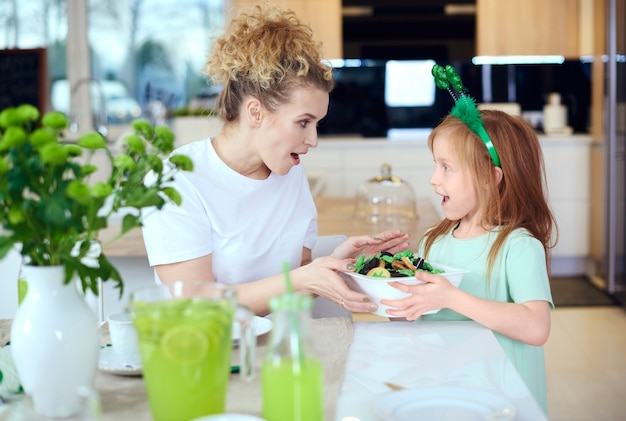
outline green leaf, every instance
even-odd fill
[[[139,136],[135,134],[131,134],[125,138],[125,142],[128,146],[128,152],[137,154],[141,155],[145,154],[146,150],[146,146],[143,140]]]
[[[0,158],[0,176],[7,174],[9,170],[9,165],[5,160],[5,159]]]
[[[21,208],[16,205],[11,207],[8,214],[8,218],[9,222],[13,225],[18,225],[24,222],[25,221],[25,217],[24,212]]]
[[[66,191],[66,195],[70,198],[75,200],[80,203],[88,203],[90,200],[90,190],[89,186],[81,181],[77,180],[72,180],[68,185]]]
[[[80,171],[79,173],[81,177],[85,177],[98,171],[98,167],[94,165],[90,164],[85,164],[87,165],[83,165],[80,167]]]
[[[166,187],[162,189],[162,191],[171,201],[180,206],[182,202],[182,198],[178,191],[171,187]]]
[[[68,123],[67,117],[63,113],[55,111],[53,111],[45,114],[42,119],[42,125],[48,127],[58,130],[62,130],[67,127]]]
[[[40,116],[39,110],[35,106],[28,104],[23,104],[17,107],[17,112],[20,116],[23,122],[27,122],[28,121],[33,122],[38,120]]]
[[[38,128],[31,134],[30,138],[30,142],[33,146],[38,147],[42,146],[48,143],[58,142],[56,134],[52,132],[50,128]]]
[[[87,149],[94,150],[106,148],[106,141],[102,135],[96,132],[90,132],[80,137],[77,143],[80,146]]]
[[[141,208],[150,207],[154,206],[158,208],[162,208],[165,203],[164,199],[159,195],[157,190],[151,189],[140,195],[136,195],[127,201],[127,205],[133,207],[140,209]]]
[[[155,172],[160,174],[163,170],[163,163],[162,159],[155,155],[150,154],[152,155],[147,155],[145,158],[151,170]]]
[[[107,197],[112,194],[113,190],[112,186],[107,183],[103,182],[98,182],[91,187],[91,194],[93,197],[102,198]]]
[[[68,227],[72,224],[71,213],[71,202],[64,196],[62,192],[53,192],[46,201],[37,203],[35,211],[38,218],[50,228]]]
[[[39,149],[42,163],[46,164],[55,165],[59,166],[64,164],[68,157],[68,152],[62,145],[55,143],[49,143],[44,145]]]
[[[69,157],[77,157],[82,155],[83,151],[83,150],[80,146],[73,144],[65,144],[64,147],[67,151]]]
[[[169,160],[175,167],[183,171],[192,171],[194,166],[193,161],[189,157],[185,155],[178,154],[170,157]]]
[[[122,224],[122,233],[125,233],[137,227],[141,226],[140,217],[136,215],[128,214],[127,214],[123,217]]]
[[[3,110],[0,114],[0,127],[6,128],[14,126],[21,127],[23,123],[22,118],[16,108],[10,107]]]
[[[173,151],[175,144],[175,137],[172,131],[166,126],[157,126],[155,129],[155,145],[162,153],[167,154]]]
[[[26,134],[25,130],[21,127],[12,126],[7,128],[3,136],[3,145],[2,149],[8,149],[20,146],[26,142]]]
[[[113,264],[108,260],[104,254],[101,254],[98,261],[100,268],[106,270],[107,278],[101,278],[104,280],[110,280],[117,284],[113,287],[119,290],[119,298],[121,298],[124,290],[123,285],[122,278],[119,272]]]
[[[134,130],[138,133],[146,138],[146,139],[151,140],[154,136],[154,130],[151,124],[147,120],[143,119],[138,119],[133,121],[131,125]]]
[[[114,157],[114,166],[123,171],[128,170],[132,171],[132,170],[136,168],[136,162],[128,155],[124,154],[120,154]]]

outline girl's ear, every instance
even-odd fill
[[[259,127],[262,117],[262,106],[259,100],[254,97],[250,97],[245,103],[245,116],[250,127]]]
[[[503,173],[501,168],[499,167],[495,167],[494,165],[493,175],[494,173],[495,184],[498,185],[501,181],[503,177]]]

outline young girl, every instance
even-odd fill
[[[544,164],[540,145],[534,130],[522,119],[497,111],[484,111],[469,125],[458,117],[453,110],[432,132],[428,140],[435,161],[435,169],[430,181],[437,194],[442,197],[441,206],[446,218],[426,233],[419,246],[418,254],[428,260],[467,270],[458,289],[454,287],[442,276],[417,271],[416,278],[426,283],[412,286],[394,283],[395,288],[413,295],[403,300],[384,300],[383,303],[401,309],[387,312],[393,317],[404,317],[410,320],[473,320],[492,330],[538,402],[547,413],[545,369],[543,347],[550,334],[550,311],[554,308],[549,283],[549,251],[553,244],[554,219],[546,199]],[[443,308],[437,314],[421,316],[428,310]]]

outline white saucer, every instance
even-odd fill
[[[101,348],[99,358],[98,367],[101,371],[113,374],[125,376],[142,376],[142,365],[136,365],[126,364],[119,360],[118,356],[116,355],[112,346],[107,347]]]

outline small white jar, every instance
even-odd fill
[[[558,93],[549,93],[548,102],[543,109],[543,122],[544,132],[547,134],[559,134],[565,132],[567,125],[567,109],[561,102],[561,95]]]

